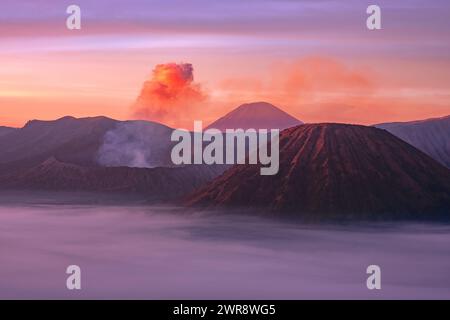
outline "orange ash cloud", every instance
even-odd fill
[[[157,65],[154,69],[151,78],[144,83],[139,96],[133,106],[133,115],[138,118],[161,122],[170,126],[176,127],[184,123],[191,123],[186,119],[191,117],[193,112],[200,104],[206,100],[207,96],[199,84],[194,82],[193,69],[192,64],[186,63],[168,63]]]

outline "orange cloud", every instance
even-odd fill
[[[258,77],[243,77],[232,79],[227,79],[222,82],[222,89],[229,92],[230,96],[238,98],[239,94],[255,94],[257,98],[269,100],[274,99],[281,101],[290,103],[295,102],[311,102],[312,100],[327,99],[327,97],[366,95],[370,94],[374,88],[374,83],[369,74],[369,71],[353,67],[350,67],[334,59],[323,57],[309,57],[288,63],[279,63],[273,66],[272,70],[268,70],[268,75],[265,80]]]
[[[282,67],[281,73],[275,75],[275,81],[280,81],[286,93],[292,97],[300,96],[304,95],[331,94],[335,95],[340,94],[368,94],[373,88],[373,81],[368,73],[368,70],[364,70],[357,68],[348,66],[334,59],[321,57],[309,57],[291,64],[287,64]]]
[[[133,113],[135,117],[161,122],[170,126],[178,126],[186,117],[190,118],[194,109],[206,100],[207,96],[199,84],[194,82],[193,69],[192,64],[184,63],[178,64],[176,63],[158,64],[154,69],[151,78],[145,82],[137,99],[133,106]]]
[[[270,83],[272,99],[288,108],[285,109],[306,122],[343,122],[348,123],[371,124],[388,121],[404,121],[445,115],[450,112],[448,103],[439,99],[433,94],[423,89],[417,89],[411,90],[406,87],[389,85],[388,79],[370,68],[346,64],[335,59],[322,57],[310,57],[275,68]]]
[[[248,76],[224,80],[220,89],[227,93],[227,99],[236,103],[260,100],[269,101],[279,106],[300,119],[307,122],[344,122],[351,123],[372,124],[377,122],[419,119],[424,117],[441,115],[449,112],[448,104],[443,105],[435,101],[432,110],[423,107],[430,104],[429,97],[425,96],[423,102],[415,95],[422,93],[416,92],[411,96],[400,96],[401,89],[391,86],[386,86],[387,81],[379,74],[370,68],[346,64],[336,59],[324,57],[307,57],[292,62],[276,63],[265,78]]]

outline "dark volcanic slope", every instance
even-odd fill
[[[133,166],[130,157],[135,154],[136,150],[151,151],[157,165],[165,164],[170,154],[170,139],[171,129],[158,123],[143,121],[128,121],[122,122],[104,117],[81,118],[65,117],[54,121],[46,121],[34,120],[27,123],[24,127],[0,137],[0,175],[14,171],[19,172],[37,165],[52,157],[64,162],[85,166]]]
[[[450,168],[450,116],[445,117],[409,122],[405,122],[387,123],[375,125],[376,127],[388,130],[388,131],[426,153],[443,164]]]
[[[140,194],[145,195],[150,199],[168,200],[177,198],[186,194],[222,173],[224,169],[220,166],[204,166],[196,165],[173,168],[154,168],[150,169],[144,168],[114,167],[86,167],[60,162],[54,158],[50,158],[37,166],[18,173],[0,177],[0,185],[2,189],[34,190],[79,191],[114,192],[126,194]]]
[[[446,168],[417,149],[392,135],[386,131],[371,127],[337,124],[315,124],[300,126],[284,130],[280,137],[280,172],[274,176],[260,176],[259,166],[243,165],[235,166],[188,198],[187,205],[216,206],[240,206],[270,208],[275,211],[293,212],[299,216],[313,214],[317,217],[354,217],[362,219],[388,217],[394,218],[417,217],[426,218],[437,212],[446,213],[450,210],[450,170]]]
[[[239,128],[243,129],[247,129],[251,128],[256,129],[283,129],[302,124],[302,122],[280,109],[270,103],[262,102],[244,104],[238,107],[224,116],[220,118],[208,126],[208,128],[214,128],[223,131],[227,129],[235,129]]]
[[[118,121],[103,117],[77,119],[72,117],[66,117],[53,121],[43,121],[37,120],[29,121],[23,128],[15,130],[14,132],[0,138],[0,174],[5,171],[9,172],[10,170],[28,168],[38,164],[53,156],[68,162],[86,165],[94,165],[97,151],[102,143],[105,133],[116,125]]]

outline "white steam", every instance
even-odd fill
[[[170,152],[171,146],[170,135],[173,130],[160,124],[144,121],[126,121],[128,122],[119,123],[116,127],[105,134],[104,140],[98,152],[97,161],[101,166],[117,167],[121,166],[132,167],[149,168],[163,166],[170,166]]]

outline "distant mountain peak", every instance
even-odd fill
[[[279,108],[272,104],[268,102],[263,101],[259,101],[257,102],[245,103],[237,107],[234,111],[238,111],[242,109],[247,109],[255,111],[264,110],[262,109],[271,110],[276,109],[282,112],[284,112]]]
[[[72,116],[65,116],[63,117],[62,117],[56,120],[57,121],[66,121],[74,120],[78,119]]]
[[[247,129],[251,128],[258,129],[283,129],[302,124],[302,122],[274,105],[267,102],[256,102],[252,103],[243,104],[225,115],[214,122],[207,127],[209,129],[214,128],[223,131],[227,129]]]

